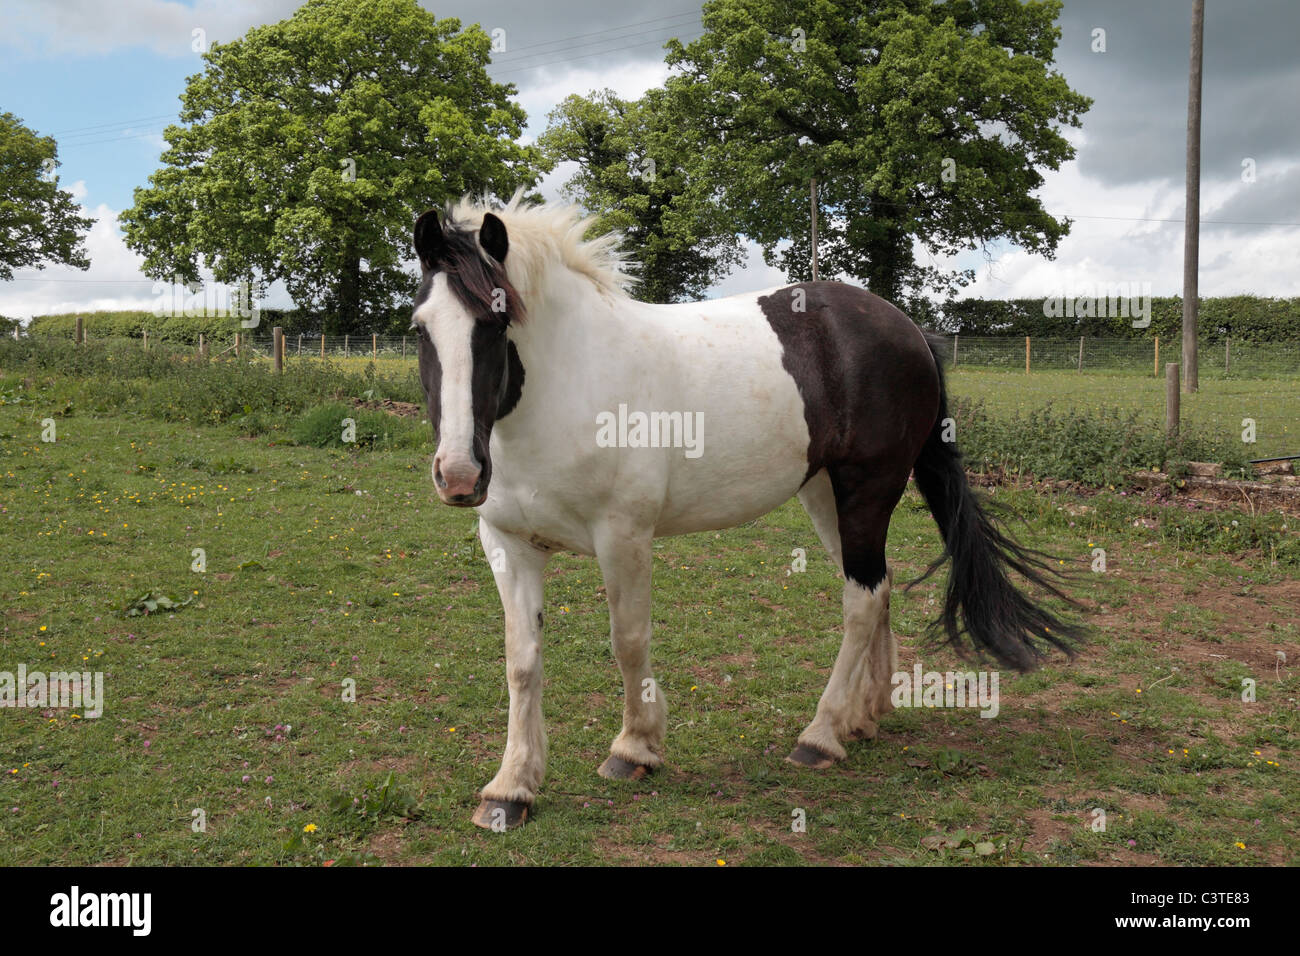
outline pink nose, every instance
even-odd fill
[[[473,498],[479,493],[478,483],[482,473],[481,467],[471,460],[465,459],[444,461],[441,456],[436,456],[434,463],[434,478],[439,493],[444,499]]]

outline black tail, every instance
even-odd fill
[[[965,655],[968,651],[962,641],[963,631],[968,635],[978,657],[990,653],[1001,665],[1021,670],[1033,669],[1052,646],[1072,655],[1085,633],[1084,627],[1062,621],[1033,603],[1015,587],[1008,572],[1014,570],[1026,580],[1071,604],[1078,604],[1050,582],[1049,576],[1061,577],[1044,553],[1020,546],[1001,530],[1001,522],[992,517],[967,481],[956,442],[942,440],[949,414],[943,363],[937,350],[942,341],[926,336],[940,377],[940,405],[938,419],[913,467],[916,484],[937,523],[946,547],[943,554],[917,579],[906,585],[910,589],[951,559],[951,563],[942,616],[930,626],[930,636],[945,640]]]

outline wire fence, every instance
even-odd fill
[[[949,368],[977,368],[1034,371],[1072,370],[1081,373],[1130,373],[1163,376],[1166,363],[1182,363],[1181,340],[1082,337],[1064,338],[1011,336],[989,337],[950,335],[943,338],[938,354]],[[1258,378],[1300,376],[1300,342],[1254,342],[1225,339],[1218,342],[1202,342],[1198,355],[1199,374],[1215,377]],[[326,335],[302,333],[284,335],[284,360],[391,359],[415,361],[418,356],[418,339],[414,333],[402,335]],[[197,350],[201,344],[210,357],[234,354],[274,358],[274,340],[270,329],[225,334],[210,338],[194,337],[193,341],[124,339],[142,345]]]
[[[1163,376],[1166,363],[1182,363],[1181,340],[1107,338],[985,337],[949,335],[939,353],[949,367],[965,367],[1027,370],[1071,370],[1079,372],[1127,372]],[[1198,369],[1201,375],[1243,377],[1300,376],[1300,343],[1256,343],[1226,339],[1216,343],[1201,343],[1198,352]]]

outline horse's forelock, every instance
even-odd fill
[[[436,269],[446,274],[449,288],[457,298],[475,318],[480,319],[493,315],[504,315],[507,322],[514,324],[522,321],[525,313],[523,303],[510,281],[502,264],[490,259],[483,251],[477,239],[477,230],[459,228],[448,219],[444,233],[444,244]],[[504,293],[504,314],[500,308],[501,294],[498,290]]]

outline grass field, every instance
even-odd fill
[[[812,714],[839,645],[839,582],[796,503],[737,530],[657,541],[654,662],[670,707],[667,768],[639,783],[611,783],[595,775],[622,714],[599,572],[591,559],[557,556],[548,571],[545,709],[552,758],[532,824],[501,836],[471,826],[477,788],[493,776],[504,744],[506,702],[499,602],[473,533],[473,514],[436,505],[426,469],[430,448],[360,451],[288,445],[280,434],[249,437],[232,425],[198,426],[109,411],[59,416],[57,442],[41,442],[41,422],[76,386],[54,382],[25,401],[0,407],[0,671],[90,669],[105,672],[106,711],[95,720],[63,710],[0,709],[0,864],[631,863],[1279,864],[1300,862],[1297,755],[1300,572],[1238,534],[1246,515],[1195,516],[1218,535],[1211,550],[1186,516],[1107,491],[1086,499],[1000,488],[995,495],[1029,518],[1021,538],[1062,555],[1097,634],[1085,654],[1022,677],[1002,673],[1000,715],[985,721],[973,710],[900,710],[884,719],[879,740],[851,745],[848,762],[818,774],[782,762]],[[948,670],[956,658],[921,643],[942,580],[893,599],[901,669]],[[894,516],[889,551],[901,584],[938,554],[938,533],[912,491]],[[959,372],[953,388],[1004,405],[1056,394],[1064,379]],[[1146,403],[1158,383],[1125,378],[1095,386],[1075,377],[1076,389]],[[132,600],[155,589],[188,606],[144,617],[122,616]],[[1242,398],[1208,391],[1197,407],[1230,423]],[[788,575],[793,548],[808,550],[808,572]],[[1095,547],[1106,549],[1107,572],[1090,572]],[[1256,681],[1256,701],[1242,702],[1242,678]],[[206,572],[191,571],[196,547],[206,551]],[[356,681],[356,703],[343,700],[345,679]],[[807,832],[791,832],[801,809]]]
[[[1165,379],[1130,373],[1080,373],[1072,371],[1008,371],[964,366],[950,373],[952,393],[983,402],[993,415],[1023,414],[1051,403],[1062,409],[1095,409],[1105,406],[1143,412],[1155,428],[1163,428],[1165,409]],[[1198,425],[1231,442],[1241,442],[1244,418],[1254,420],[1256,442],[1248,448],[1250,459],[1300,453],[1300,375],[1290,378],[1258,379],[1203,376],[1198,393],[1181,396],[1183,420]]]

